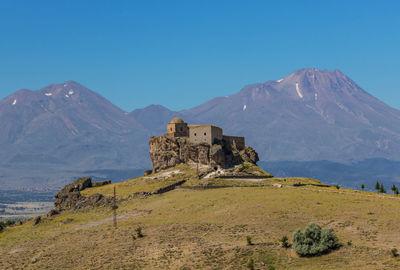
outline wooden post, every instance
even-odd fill
[[[113,204],[113,223],[115,228],[117,228],[117,215],[116,210],[118,207],[116,204],[116,185],[114,185],[114,189]]]
[[[199,151],[197,152],[197,156],[196,171],[197,179],[200,179],[199,174]]]

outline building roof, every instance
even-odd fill
[[[177,117],[175,118],[173,118],[170,123],[184,123],[184,122],[181,118]]]
[[[221,129],[220,127],[213,125],[207,124],[209,125],[189,125],[189,128],[206,127],[213,127]]]

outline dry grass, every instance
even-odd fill
[[[249,259],[253,258],[257,269],[266,269],[272,265],[277,269],[400,269],[400,260],[390,256],[390,248],[399,248],[400,236],[397,232],[400,219],[396,212],[400,205],[400,200],[394,196],[332,188],[325,188],[313,186],[293,187],[293,183],[319,184],[317,180],[293,178],[263,180],[261,187],[235,187],[201,190],[189,190],[179,189],[160,195],[154,195],[146,199],[132,199],[121,202],[118,211],[120,217],[117,228],[112,228],[112,222],[99,222],[99,226],[82,226],[95,221],[111,220],[112,212],[109,208],[88,209],[82,212],[66,212],[35,227],[28,223],[22,226],[8,229],[0,235],[0,269],[7,269],[134,269],[245,269]],[[294,230],[306,226],[310,221],[333,228],[343,245],[340,249],[320,257],[310,258],[299,258],[292,250],[279,247],[279,239],[286,234],[290,239]],[[148,191],[161,185],[160,181],[148,182],[141,178],[119,185],[117,190],[129,194],[134,190]],[[145,237],[133,239],[137,226],[142,226]],[[245,239],[249,234],[256,245],[248,246]],[[95,191],[107,193],[113,186],[105,186]],[[67,218],[74,219],[69,224],[61,224]],[[273,187],[272,183],[282,183],[282,188]],[[149,213],[135,216],[136,212]],[[37,263],[32,263],[33,258],[37,259]],[[346,245],[350,240],[353,245]]]

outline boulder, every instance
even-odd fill
[[[54,209],[53,209],[49,211],[47,215],[47,217],[51,217],[60,213],[58,210]]]
[[[15,222],[14,226],[19,226],[23,224],[24,222],[21,220],[19,220]]]
[[[41,220],[41,216],[38,216],[34,218],[33,222],[33,226],[35,226],[39,224]]]
[[[101,206],[109,204],[113,201],[111,197],[106,197],[100,194],[95,194],[88,197],[81,195],[80,191],[93,186],[90,178],[80,178],[72,183],[66,186],[58,192],[55,196],[55,211],[60,212],[67,209],[78,209],[83,208],[89,206],[95,207],[96,206]],[[105,181],[98,185],[108,184],[112,181]]]
[[[102,186],[106,185],[111,184],[111,180],[105,180],[107,181],[92,182],[92,186],[90,187],[95,187]]]
[[[72,183],[67,185],[62,189],[60,190],[58,194],[64,194],[76,191],[81,191],[92,186],[91,178],[87,177],[81,177]]]
[[[152,172],[152,170],[147,170],[144,172],[144,176],[147,176],[151,174]]]

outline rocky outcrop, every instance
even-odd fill
[[[59,210],[53,209],[48,212],[47,217],[51,217],[55,215],[57,215],[61,212],[57,211]]]
[[[41,216],[38,216],[34,218],[33,221],[33,225],[31,226],[37,226],[41,221]]]
[[[80,192],[85,189],[91,187],[99,185],[97,184],[92,183],[91,178],[80,178],[72,183],[66,186],[58,192],[55,196],[55,210],[58,212],[68,209],[78,209],[89,206],[101,206],[111,204],[113,198],[109,197],[106,197],[100,194],[94,194],[88,197],[82,196]],[[106,181],[102,184],[98,184],[100,185],[109,184],[110,182]]]
[[[258,155],[253,148],[246,146],[244,150],[238,151],[235,146],[223,140],[218,144],[208,145],[210,144],[196,144],[190,143],[188,138],[182,137],[176,137],[159,136],[155,137],[152,137],[149,143],[150,147],[150,155],[153,165],[153,172],[157,172],[180,164],[189,163],[198,163],[202,165],[207,165],[211,167],[224,168],[229,168],[247,161],[255,164],[258,160]]]

